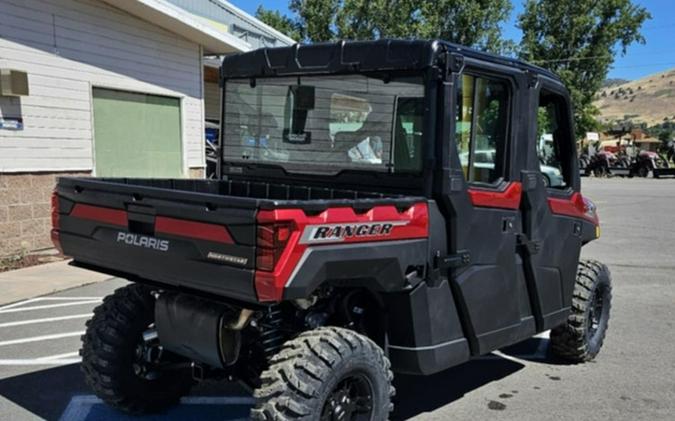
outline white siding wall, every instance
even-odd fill
[[[220,121],[220,109],[221,91],[217,83],[205,82],[204,87],[205,118],[209,120],[216,120]]]
[[[18,115],[23,118],[24,131],[0,130],[0,172],[82,170],[93,169],[92,86],[171,96],[181,98],[184,168],[204,166],[203,150],[204,116],[200,46],[176,35],[96,0],[0,0],[0,68],[18,69],[28,73],[30,95],[19,98],[0,97],[0,118]]]

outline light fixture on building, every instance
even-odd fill
[[[9,69],[0,69],[0,96],[29,96],[28,78],[26,72]]]

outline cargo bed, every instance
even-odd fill
[[[91,266],[97,270],[139,281],[198,291],[251,302],[257,302],[254,280],[256,264],[257,213],[261,210],[300,209],[308,215],[316,215],[329,208],[348,207],[358,214],[366,212],[375,206],[390,205],[403,210],[424,198],[369,192],[234,180],[67,178],[59,178],[54,198],[55,242],[60,243],[65,254],[74,257],[75,264]]]

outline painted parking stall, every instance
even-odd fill
[[[41,418],[66,421],[95,420],[167,420],[199,419],[204,420],[246,420],[254,399],[237,386],[211,390],[209,384],[195,387],[193,396],[184,397],[180,404],[164,413],[139,418],[128,416],[109,407],[91,393],[83,382],[79,367],[81,359],[79,355],[80,337],[85,332],[85,322],[92,316],[94,308],[101,303],[104,297],[127,282],[117,279],[100,284],[82,287],[49,296],[38,297],[0,306],[0,419],[23,419],[27,417],[26,410]],[[9,399],[16,394],[14,404],[22,408],[18,417],[9,416],[7,402],[1,398]],[[39,393],[31,393],[29,385],[35,381],[31,378],[44,379],[36,381],[40,386]],[[65,388],[55,385],[65,382]]]
[[[62,297],[50,296],[29,299],[0,307],[0,366],[44,365],[49,366],[79,363],[78,348],[79,338],[84,332],[84,322],[91,317],[93,308],[102,301],[102,296],[72,296]]]

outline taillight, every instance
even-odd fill
[[[54,191],[51,197],[51,220],[52,224],[51,235],[51,239],[55,247],[59,252],[63,254],[63,250],[61,245],[59,231],[60,226],[59,203],[58,193]]]
[[[284,250],[293,230],[292,223],[288,222],[278,222],[269,224],[260,224],[257,228],[256,263],[256,270],[272,272]]]

